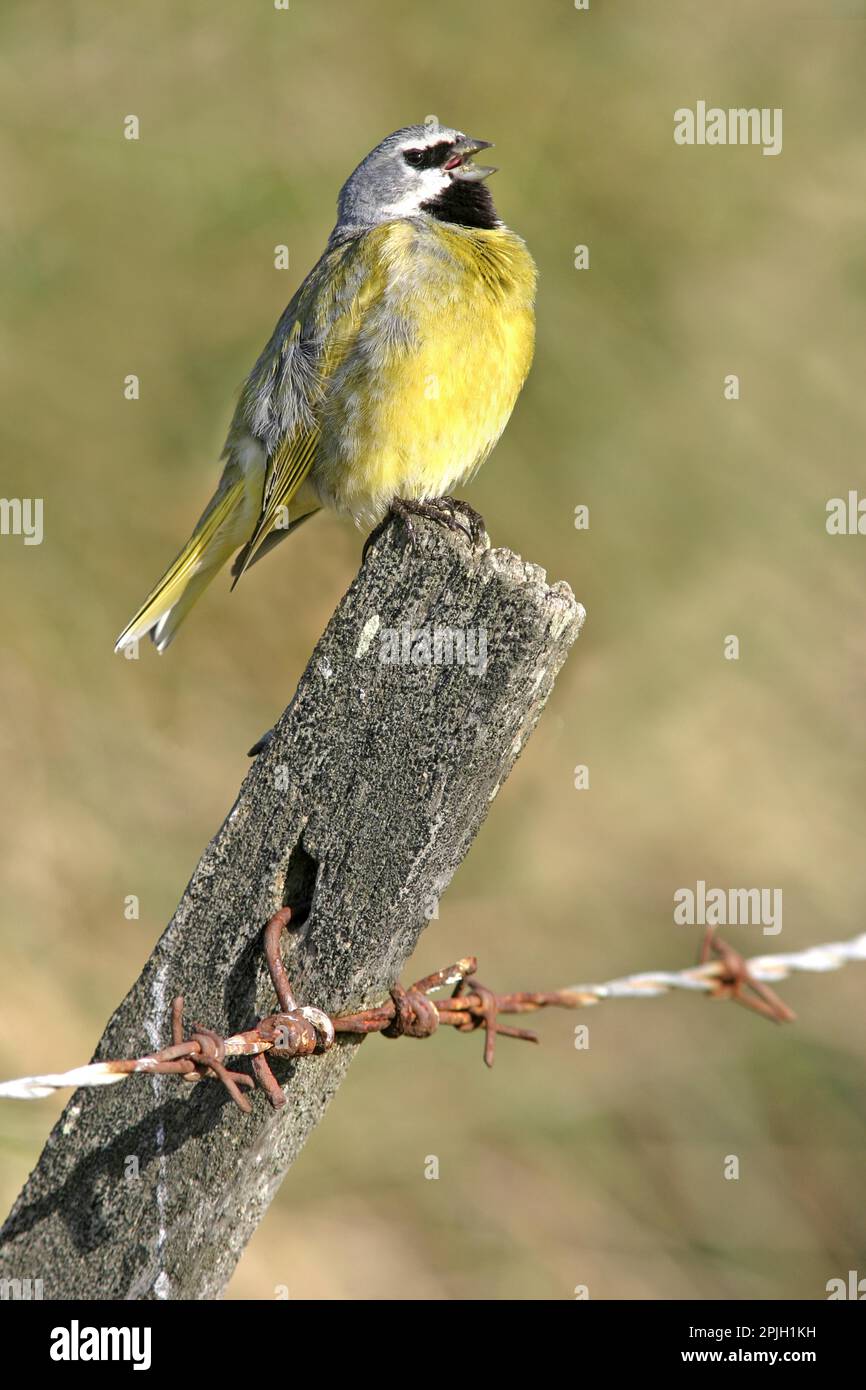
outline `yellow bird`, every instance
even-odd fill
[[[415,512],[476,533],[482,524],[471,508],[447,495],[476,470],[499,439],[532,362],[536,267],[523,241],[499,220],[485,180],[495,169],[474,164],[471,157],[491,144],[450,128],[411,125],[387,137],[360,164],[340,191],[337,222],[321,259],[296,292],[243,387],[224,449],[225,466],[217,489],[185,546],[117,640],[116,651],[149,634],[161,653],[211,579],[237,550],[234,578],[322,506],[352,517],[358,526],[375,526],[393,511],[410,523]]]

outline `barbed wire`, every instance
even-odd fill
[[[388,1001],[367,1010],[331,1017],[320,1009],[297,1004],[280,955],[280,937],[292,918],[292,909],[283,908],[271,918],[264,931],[264,949],[280,1009],[250,1029],[226,1037],[194,1023],[190,1037],[183,1035],[183,997],[175,998],[172,1008],[172,1043],[161,1051],[136,1058],[91,1063],[62,1072],[22,1077],[0,1084],[0,1099],[40,1099],[62,1088],[118,1084],[132,1075],[174,1074],[189,1082],[216,1076],[242,1111],[252,1110],[241,1089],[260,1085],[276,1108],[286,1100],[265,1056],[296,1057],[329,1050],[338,1034],[430,1037],[442,1023],[466,1031],[485,1030],[484,1061],[492,1067],[497,1034],[537,1043],[536,1033],[500,1024],[499,1014],[522,1014],[548,1007],[578,1009],[613,999],[653,999],[678,989],[696,991],[741,1003],[773,1021],[788,1022],[796,1016],[769,986],[799,972],[828,973],[855,961],[866,961],[866,934],[793,952],[763,955],[746,960],[711,931],[707,934],[700,964],[678,971],[641,972],[602,983],[575,985],[559,991],[496,994],[475,979],[476,961],[470,956],[415,983],[407,990],[395,984]],[[254,1075],[228,1070],[225,1058],[250,1056]],[[434,1001],[429,996],[447,985],[455,986],[450,997]]]
[[[590,1004],[609,998],[644,998],[657,997],[674,989],[710,991],[724,970],[723,960],[704,962],[694,967],[675,972],[660,971],[635,974],[601,984],[572,985],[568,992],[580,995],[583,1003]],[[866,932],[845,942],[833,942],[806,948],[797,952],[769,954],[750,958],[745,963],[752,978],[765,983],[780,981],[797,972],[830,973],[853,961],[866,961]]]

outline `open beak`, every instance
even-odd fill
[[[464,181],[481,181],[497,171],[495,166],[487,166],[475,165],[470,162],[473,156],[481,150],[492,147],[492,142],[472,139],[467,137],[456,143],[451,154],[442,167],[456,179]]]

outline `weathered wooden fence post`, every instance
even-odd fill
[[[396,522],[384,532],[332,618],[268,747],[255,761],[223,826],[205,851],[171,922],[98,1043],[97,1058],[135,1056],[168,1042],[172,996],[186,994],[186,1016],[225,1033],[248,1026],[275,1006],[261,951],[261,927],[285,903],[313,898],[309,919],[290,939],[283,954],[299,1000],[332,1012],[380,1001],[402,968],[538,718],[584,615],[565,584],[548,586],[543,571],[507,551],[479,549],[429,523],[417,523],[418,544],[412,549]],[[257,1092],[251,1116],[241,1115],[218,1084],[184,1085],[173,1078],[151,1077],[73,1095],[3,1229],[0,1278],[42,1278],[45,1298],[211,1298],[219,1296],[283,1177],[345,1075],[357,1045],[344,1039],[324,1055],[274,1065],[289,1105],[275,1112]]]

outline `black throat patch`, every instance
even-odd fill
[[[498,219],[491,195],[485,183],[478,181],[466,181],[454,178],[450,181],[448,187],[433,199],[421,204],[421,210],[440,220],[462,226],[491,229],[497,225]]]

